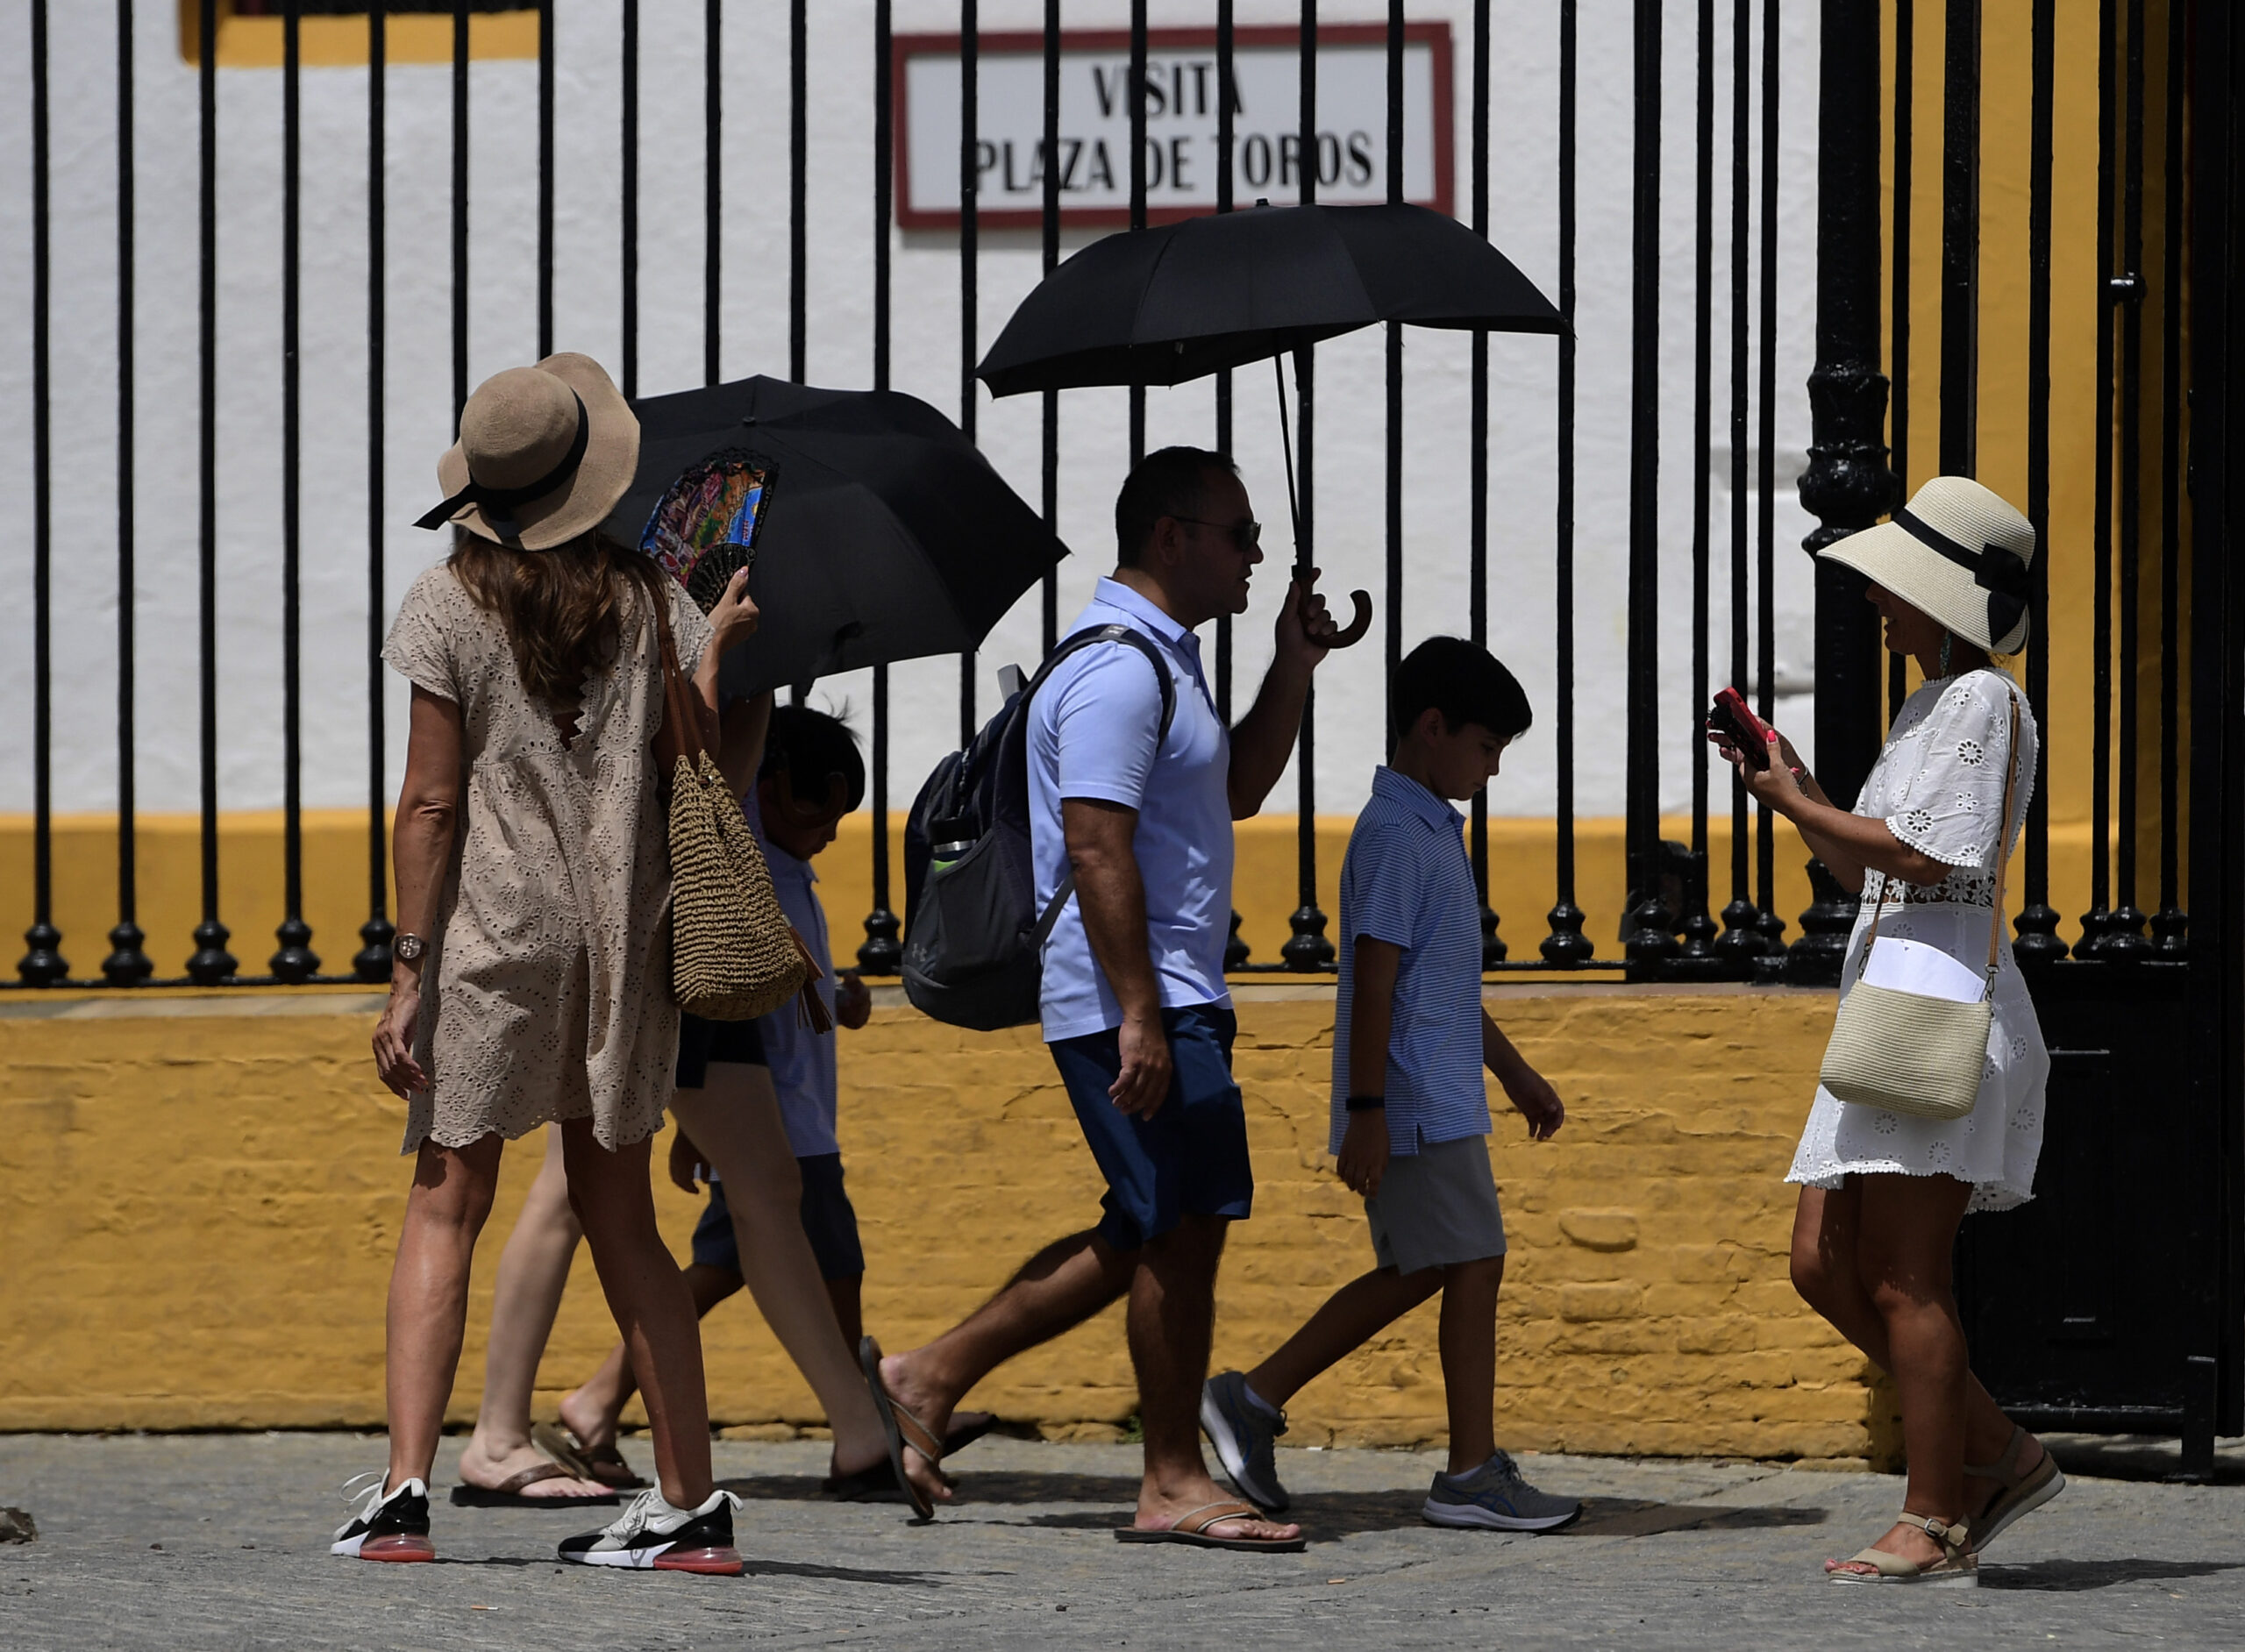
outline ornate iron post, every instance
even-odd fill
[[[1799,497],[1821,524],[1803,543],[1810,553],[1873,523],[1892,508],[1899,495],[1884,439],[1888,381],[1879,369],[1881,286],[1879,0],[1822,0],[1819,121],[1816,364],[1809,378],[1813,439]],[[1818,779],[1836,804],[1851,806],[1878,751],[1882,677],[1877,628],[1860,575],[1821,561],[1816,566],[1815,751]],[[1785,979],[1799,984],[1835,984],[1855,915],[1855,902],[1817,860],[1808,865],[1814,899],[1801,918],[1803,935],[1786,954]]]

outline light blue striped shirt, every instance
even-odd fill
[[[1427,788],[1383,765],[1375,772],[1372,796],[1356,822],[1341,872],[1339,971],[1329,1147],[1337,1155],[1346,1129],[1355,940],[1365,936],[1402,948],[1393,1001],[1385,1091],[1392,1154],[1415,1155],[1422,1145],[1489,1134],[1492,1128],[1483,1068],[1480,902],[1463,839],[1464,816]]]

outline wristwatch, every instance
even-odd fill
[[[398,960],[409,964],[418,963],[427,951],[427,942],[422,936],[410,932],[401,932],[394,937],[392,949],[394,957]]]

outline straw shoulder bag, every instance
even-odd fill
[[[1819,1077],[1824,1088],[1840,1100],[1912,1116],[1947,1121],[1964,1117],[1974,1109],[1982,1079],[1992,1018],[1992,990],[1998,969],[2013,803],[2020,765],[2018,701],[2011,699],[2010,757],[1999,823],[1998,853],[1985,982],[1978,1001],[1968,1002],[1875,985],[1862,979],[1875,945],[1885,889],[1881,888],[1855,985],[1842,1002]]]
[[[800,994],[807,1018],[821,1032],[830,1023],[814,984],[823,973],[780,907],[768,865],[737,799],[705,744],[696,692],[678,662],[666,601],[657,604],[665,695],[664,719],[652,744],[656,763],[667,791],[668,837],[672,865],[672,968],[674,995],[685,1012],[710,1020],[745,1021],[770,1013]]]

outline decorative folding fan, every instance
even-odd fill
[[[690,466],[673,483],[652,513],[641,538],[641,548],[655,557],[706,612],[721,598],[734,571],[753,563],[756,541],[770,500],[775,471],[769,460],[731,448]]]

